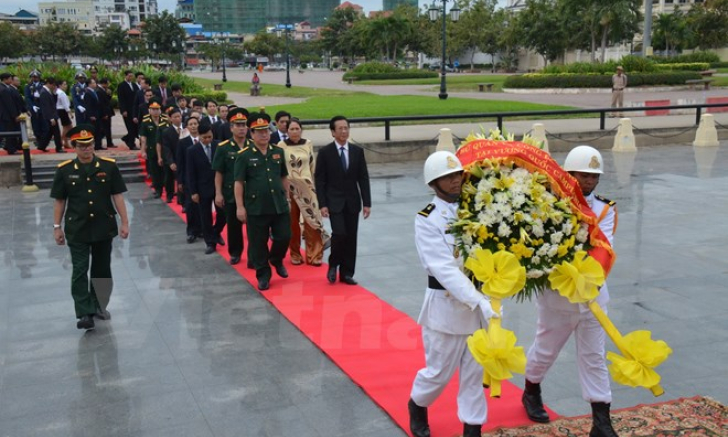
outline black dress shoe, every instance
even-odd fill
[[[85,315],[80,318],[77,323],[77,328],[80,329],[91,330],[95,328],[95,324],[92,315]]]
[[[419,407],[411,398],[408,403],[409,420],[410,430],[413,436],[414,437],[430,437],[430,430],[428,422],[428,411],[426,407]]]
[[[214,253],[215,253],[216,249],[217,248],[213,245],[208,245],[205,250],[205,254],[208,255]]]
[[[166,203],[168,203],[168,204],[173,202],[175,200],[172,198],[167,198]]]
[[[287,270],[283,264],[281,264],[279,265],[274,267],[278,275],[283,278],[288,278],[289,274],[288,274]]]
[[[247,264],[247,268],[253,270],[255,269],[252,263],[253,262],[248,261]]]
[[[357,285],[358,283],[353,277],[349,276],[345,276],[341,278],[340,281],[348,285]]]
[[[550,423],[550,418],[544,407],[541,394],[541,389],[540,384],[531,382],[526,379],[524,390],[522,397],[522,403],[530,420],[540,423]]]
[[[188,244],[190,244],[196,241],[197,237],[194,235],[188,235],[186,240]]]
[[[217,244],[219,244],[221,246],[225,246],[225,242],[223,238],[219,235],[218,234],[217,240]]]
[[[239,262],[240,264],[240,256],[231,256],[230,261],[230,265],[237,265]]]
[[[161,197],[161,195],[159,193],[155,192],[154,192],[152,197],[155,199],[157,199]]]
[[[261,291],[268,290],[270,286],[270,280],[266,278],[260,278],[258,282],[258,289]]]
[[[336,281],[336,267],[334,267],[330,266],[328,270],[326,275],[327,279],[330,284],[334,284]]]

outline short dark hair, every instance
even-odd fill
[[[145,74],[142,72],[139,71],[135,73],[135,77],[143,76],[144,78]]]
[[[198,129],[198,133],[201,135],[211,131],[212,130],[212,126],[208,123],[201,123]]]
[[[329,126],[330,130],[333,131],[335,130],[335,123],[342,120],[346,121],[347,126],[349,126],[349,122],[347,118],[342,115],[338,115],[331,118]]]
[[[45,79],[45,84],[48,85],[56,85],[56,79],[53,77],[49,77]]]
[[[187,101],[189,99],[183,95],[179,95],[181,96],[177,97],[177,101],[183,100]]]
[[[181,111],[179,108],[175,107],[171,107],[167,112],[167,115],[171,117],[172,115],[176,113],[180,113],[181,115]]]
[[[214,100],[211,99],[209,100],[205,103],[205,107],[209,106],[210,102],[211,103],[215,104],[215,106],[218,106],[217,102]]]
[[[293,117],[291,117],[289,123],[289,129],[291,125],[291,124],[296,123],[294,124],[298,124],[301,129],[303,129],[303,126],[299,118]]]
[[[166,83],[167,81],[167,80],[166,76],[163,75],[159,77],[158,82],[159,83]]]
[[[202,106],[202,102],[198,99],[194,98],[193,100],[192,98],[191,104],[193,107],[196,106]]]
[[[109,82],[109,78],[105,77],[104,77],[99,80],[100,85],[101,84],[108,84]]]
[[[0,74],[0,81],[2,81],[6,80],[10,78],[12,78],[12,74],[7,72],[4,72]]]
[[[146,84],[147,85],[151,86],[151,79],[144,77],[142,78],[142,82]]]
[[[124,76],[128,76],[126,75],[130,74],[134,72],[131,70],[125,70],[124,72]]]
[[[281,110],[276,113],[274,118],[277,123],[282,117],[288,117],[289,119],[291,118],[291,114],[288,112],[284,110]]]
[[[176,83],[175,83],[171,85],[171,91],[175,92],[176,91],[182,91],[182,88],[180,84]],[[161,79],[160,80],[161,82]]]

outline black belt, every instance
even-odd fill
[[[432,276],[428,276],[428,288],[433,289],[441,290],[445,290],[445,289],[436,278]]]

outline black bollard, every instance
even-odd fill
[[[33,177],[32,164],[30,150],[30,145],[28,140],[27,129],[24,117],[20,123],[20,135],[21,133],[23,155],[25,171],[25,182],[21,190],[23,192],[35,192],[39,191],[39,187],[33,183]]]

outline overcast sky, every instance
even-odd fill
[[[9,13],[14,13],[23,8],[31,11],[38,12],[37,2],[16,0],[0,0],[0,12]],[[353,3],[361,5],[367,13],[373,10],[380,10],[383,4],[382,0],[348,0]],[[168,9],[170,12],[174,12],[176,4],[176,0],[158,0],[158,5],[161,11],[162,10]],[[420,7],[431,4],[431,0],[419,0]],[[507,2],[504,0],[499,0],[499,4],[503,5]]]

